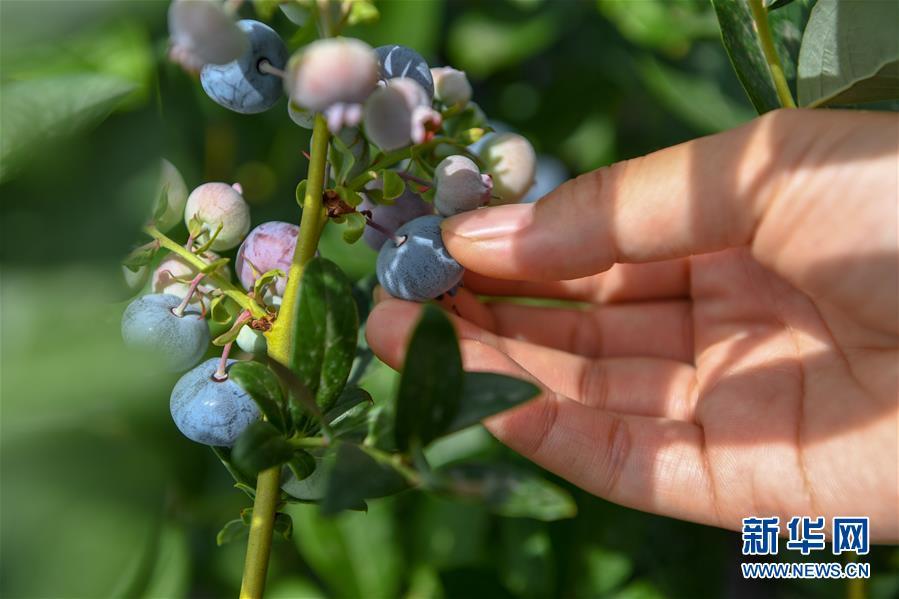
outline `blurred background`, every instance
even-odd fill
[[[260,116],[240,116],[208,101],[196,80],[165,60],[167,1],[4,1],[0,2],[0,226],[2,398],[0,593],[6,597],[224,597],[238,594],[244,549],[243,541],[216,548],[215,533],[249,503],[211,453],[180,436],[169,418],[168,396],[176,377],[122,351],[118,320],[128,296],[117,261],[140,239],[138,231],[153,199],[162,156],[175,163],[191,188],[207,180],[240,181],[256,222],[297,219],[294,188],[305,176],[308,133],[287,119],[286,101]],[[373,44],[398,43],[416,48],[434,66],[449,64],[469,72],[477,101],[489,116],[522,133],[572,175],[742,123],[754,116],[721,45],[717,23],[708,1],[596,0],[381,0],[379,24],[345,32]],[[269,597],[755,597],[899,596],[899,549],[884,546],[871,551],[872,580],[849,587],[845,582],[745,582],[739,577],[740,534],[655,517],[612,505],[566,485],[577,500],[578,517],[553,523],[491,516],[476,505],[454,503],[413,493],[371,503],[370,511],[323,519],[314,506],[290,507],[295,526],[292,540],[276,539],[269,582]],[[480,428],[441,441],[428,456],[435,465],[464,456],[508,453]],[[375,255],[363,243],[347,247],[332,226],[321,249],[355,279],[371,272]],[[363,382],[379,402],[391,398],[396,376],[381,364]],[[296,28],[277,10],[271,23],[294,48]],[[240,14],[255,19],[249,2]]]

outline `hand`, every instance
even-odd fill
[[[502,372],[535,380],[544,390],[540,398],[484,423],[499,440],[551,471],[603,498],[646,511],[738,530],[747,516],[778,515],[784,524],[791,516],[871,516],[871,539],[899,539],[899,362],[898,119],[895,115],[792,110],[772,113],[740,128],[598,170],[568,182],[536,204],[504,206],[470,212],[444,221],[444,239],[451,253],[468,269],[464,288],[456,298],[457,323],[466,369]],[[373,350],[390,365],[399,369],[419,306],[384,298],[369,317],[367,335]],[[582,302],[585,307],[534,307],[506,301],[484,303],[475,296],[538,297]]]

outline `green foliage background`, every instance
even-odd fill
[[[163,374],[151,358],[123,353],[117,328],[127,294],[116,262],[134,242],[153,195],[159,157],[167,157],[182,171],[190,187],[209,180],[240,181],[252,206],[254,222],[297,219],[293,187],[305,176],[308,133],[289,122],[284,101],[266,114],[246,117],[230,113],[207,100],[197,82],[166,61],[166,1],[10,1],[0,2],[0,227],[2,379],[0,594],[9,597],[77,596],[210,597],[237,595],[244,548],[239,541],[217,549],[214,534],[247,503],[211,453],[179,436],[168,415],[168,394],[177,376]],[[349,32],[374,44],[401,43],[416,48],[435,65],[450,64],[468,71],[475,85],[475,98],[489,115],[526,134],[540,152],[560,157],[574,174],[743,123],[755,115],[723,50],[714,11],[707,2],[648,0],[575,1],[507,0],[480,1],[384,0],[380,24]],[[740,535],[622,509],[572,488],[578,517],[553,523],[490,516],[482,508],[408,493],[371,503],[370,511],[323,519],[314,506],[292,507],[294,538],[275,542],[269,597],[553,597],[844,596],[844,582],[749,583],[739,578]],[[470,429],[438,443],[428,455],[434,466],[462,457],[499,454],[516,459],[480,429]],[[329,227],[321,251],[355,278],[372,271],[374,253],[362,244],[346,247],[335,227]],[[899,593],[899,551],[877,547],[870,556],[874,576],[866,588],[870,597],[891,597]],[[362,382],[379,401],[392,395],[396,376],[382,365]],[[272,24],[287,37],[296,29],[277,11]]]

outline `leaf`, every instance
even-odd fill
[[[306,451],[301,450],[297,450],[291,459],[287,462],[287,466],[293,475],[298,480],[303,480],[311,476],[317,466],[316,460],[311,454]]]
[[[795,0],[765,0],[765,7],[770,11],[772,11],[785,6],[792,3]]]
[[[160,248],[159,244],[151,243],[139,247],[134,250],[122,261],[122,265],[133,272],[138,272],[142,266],[146,266],[150,264]]]
[[[274,284],[279,277],[287,277],[283,270],[278,269],[274,269],[267,271],[257,278],[253,288],[254,297],[259,298],[264,297],[264,290],[266,286]]]
[[[899,98],[899,37],[896,24],[899,20],[899,3],[867,1],[841,3],[834,0],[819,0],[813,9],[803,37],[799,58],[798,93],[800,106],[816,106],[828,104],[851,104],[873,102]]]
[[[270,21],[273,17],[278,8],[279,0],[252,0],[255,11],[260,20],[266,21]]]
[[[279,431],[287,432],[289,427],[285,412],[285,403],[279,379],[265,364],[253,361],[240,361],[231,365],[228,371],[229,378],[245,390],[254,400],[267,420]]]
[[[466,372],[464,375],[463,392],[456,415],[441,435],[449,434],[477,424],[483,419],[521,404],[539,395],[540,389],[530,382],[500,374],[481,372]]]
[[[70,136],[95,125],[107,117],[116,105],[136,87],[133,83],[116,77],[92,74],[70,74],[6,83],[0,91],[3,100],[0,104],[0,120],[3,124],[3,134],[0,143],[0,182],[7,180],[41,147],[58,139]]]
[[[322,503],[322,514],[333,515],[340,511],[353,508],[364,503],[365,499],[376,498],[394,494],[408,487],[405,478],[390,466],[377,461],[357,446],[349,443],[342,443],[337,450],[337,456],[328,476],[325,496]]]
[[[217,546],[222,546],[230,542],[243,539],[248,535],[249,528],[242,519],[235,519],[226,523],[216,536],[216,542]]]
[[[555,42],[561,31],[559,19],[549,12],[523,20],[518,19],[514,21],[506,19],[492,18],[483,13],[467,12],[454,20],[448,34],[447,49],[451,63],[476,78],[482,78],[506,66],[521,64],[527,59],[540,53]]]
[[[752,119],[755,115],[742,98],[738,102],[725,95],[718,84],[713,80],[669,67],[648,55],[639,63],[639,73],[643,81],[652,93],[674,114],[703,133],[713,133],[733,128]]]
[[[434,473],[444,478],[443,484],[440,488],[458,497],[482,501],[491,512],[504,516],[533,518],[538,520],[551,521],[576,516],[577,506],[568,492],[554,484],[528,471],[515,468],[502,464],[470,463],[439,469]]]
[[[372,397],[367,391],[358,387],[350,386],[346,386],[342,391],[336,402],[324,415],[325,419],[332,425],[340,421],[351,410],[355,407],[360,404],[366,403],[370,405],[374,404]]]
[[[395,431],[396,445],[400,451],[405,451],[415,444],[422,447],[445,432],[457,415],[464,382],[461,357],[455,332],[451,323],[442,310],[429,304],[424,306],[408,347],[397,396]]]
[[[352,207],[356,207],[360,205],[362,201],[361,195],[355,191],[346,187],[338,187],[337,192],[341,200]]]
[[[231,459],[238,469],[250,475],[254,475],[269,468],[283,464],[290,460],[294,453],[294,448],[272,424],[261,420],[250,425],[237,439],[231,453]]]
[[[382,172],[382,198],[387,201],[390,201],[400,197],[405,192],[405,182],[397,172],[388,169],[383,171]]]
[[[778,98],[776,88],[756,33],[748,0],[712,0],[719,22],[723,43],[739,79],[759,114],[778,108],[782,105]]]
[[[297,204],[302,208],[304,205],[304,201],[306,189],[308,181],[304,179],[298,183],[295,192],[295,196]]]
[[[350,283],[337,265],[323,258],[315,258],[306,265],[301,281],[295,324],[289,356],[289,366],[309,390],[321,410],[328,410],[336,400],[345,384],[352,366],[357,339],[358,319]]]
[[[223,324],[229,321],[232,316],[226,305],[227,296],[219,295],[213,298],[210,304],[210,317],[215,323]]]
[[[365,25],[374,23],[378,21],[380,14],[376,6],[374,5],[373,0],[355,0],[350,6],[347,22],[349,26],[360,24]]]
[[[275,360],[269,358],[268,365],[284,384],[288,391],[287,402],[287,412],[294,428],[302,433],[305,429],[303,425],[311,418],[321,427],[322,431],[329,434],[327,423],[324,419],[322,411],[315,402],[313,397],[309,390],[295,373]]]
[[[362,236],[364,234],[366,223],[364,216],[358,213],[352,213],[347,215],[346,222],[346,226],[343,232],[343,240],[351,244],[359,240]]]
[[[293,532],[293,522],[290,515],[282,512],[278,512],[275,514],[274,527],[274,532],[279,534],[286,540],[290,540]]]

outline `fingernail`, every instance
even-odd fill
[[[441,225],[443,230],[454,235],[477,241],[512,235],[527,228],[533,221],[533,204],[519,204],[493,207],[475,210],[445,219]]]

